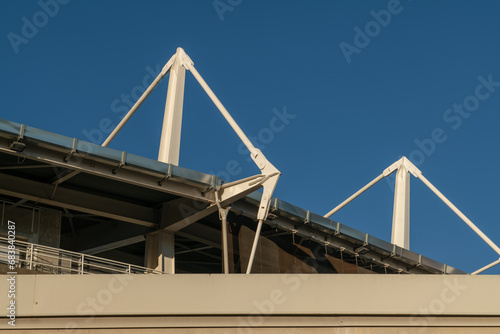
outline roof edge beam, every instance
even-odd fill
[[[92,214],[100,216],[149,227],[157,226],[154,219],[155,215],[154,209],[149,208],[135,204],[121,201],[107,197],[91,194],[64,188],[60,188],[53,198],[51,197],[53,186],[43,183],[12,176],[9,176],[0,174],[1,194],[30,200],[38,203],[42,203],[68,209]]]

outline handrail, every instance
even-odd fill
[[[18,267],[38,271],[49,271],[53,273],[85,274],[108,273],[130,274],[134,273],[155,274],[164,274],[164,272],[123,262],[107,259],[95,256],[32,243],[16,240],[15,243],[16,247]],[[7,262],[7,258],[9,239],[0,236],[0,262]]]

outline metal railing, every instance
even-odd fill
[[[16,267],[45,273],[56,274],[164,274],[164,272],[152,269],[90,255],[60,249],[42,245],[15,240],[16,262]],[[0,236],[0,263],[8,263],[8,239]]]

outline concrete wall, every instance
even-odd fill
[[[26,329],[26,333],[36,329],[63,329],[67,328],[84,329],[89,331],[66,331],[74,333],[218,333],[421,333],[423,329],[432,333],[500,333],[500,276],[386,275],[257,274],[253,275],[177,275],[25,275],[16,277],[16,329]],[[0,279],[0,306],[5,310],[8,304],[8,281]],[[10,329],[5,318],[0,323],[0,330]]]

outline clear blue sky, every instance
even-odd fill
[[[0,117],[72,137],[96,141],[105,139],[99,124],[105,118],[117,124],[130,96],[133,100],[158,66],[163,66],[179,45],[189,54],[198,70],[247,134],[257,138],[256,143],[282,173],[275,195],[286,201],[321,214],[327,212],[404,155],[417,164],[425,176],[453,202],[494,241],[500,244],[500,225],[497,206],[500,195],[500,132],[500,46],[498,42],[500,1],[457,1],[451,2],[417,1],[256,1],[244,0],[198,1],[59,1],[25,1],[0,1],[2,97]],[[411,178],[411,250],[467,271],[473,271],[499,257],[418,180]],[[258,169],[238,149],[240,142],[189,72],[187,76],[180,166],[227,176],[227,162],[236,161],[239,167],[231,169],[231,180],[258,173]],[[167,82],[165,79],[110,146],[152,158],[157,157]],[[382,182],[331,218],[386,240],[390,240],[393,196],[390,182]],[[283,115],[285,109],[287,114],[284,120],[275,120],[276,113]],[[487,272],[500,274],[500,267]]]

